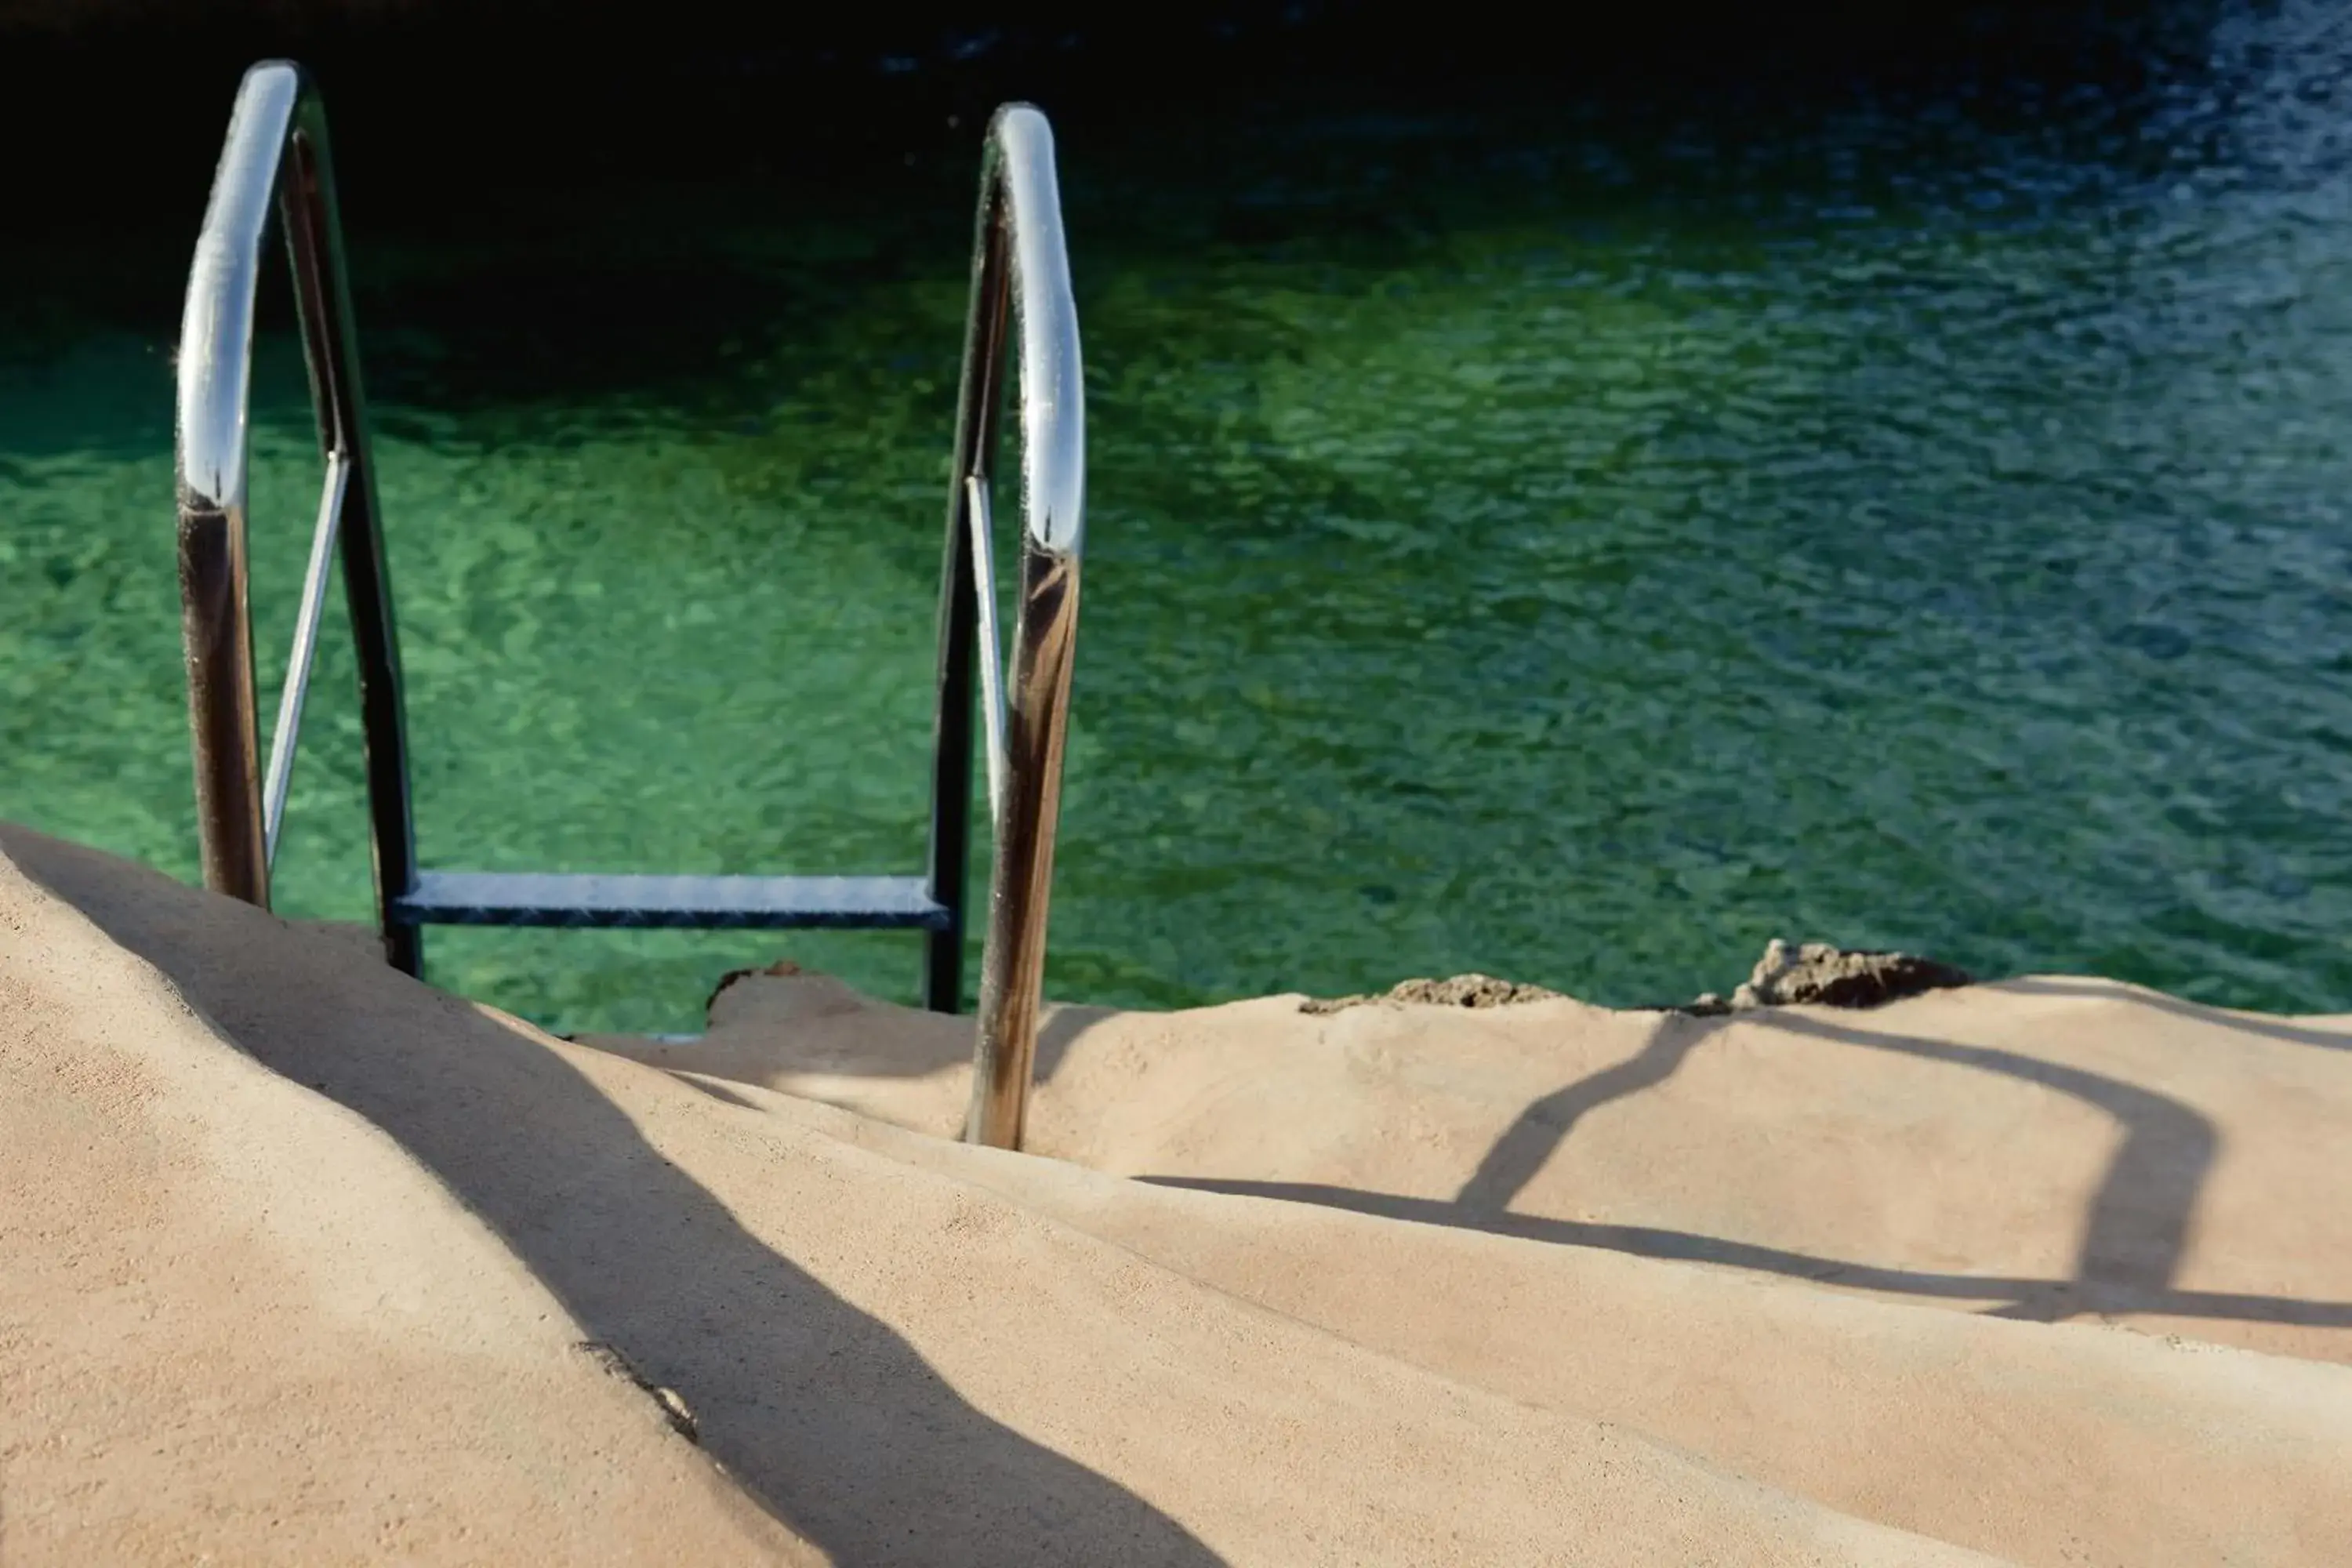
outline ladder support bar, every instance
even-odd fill
[[[347,456],[337,451],[330,455],[294,637],[271,743],[264,786],[264,825],[268,861],[273,870],[301,721],[316,654],[333,550],[337,541],[351,468]]]
[[[981,697],[982,710],[988,800],[992,822],[1002,814],[1004,795],[1006,723],[1002,648],[992,548],[992,514],[989,491],[982,476],[972,475],[966,481],[974,576]]]

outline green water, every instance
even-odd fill
[[[1154,1006],[1480,969],[1624,1005],[1727,987],[1772,934],[1920,949],[1979,971],[2094,970],[2225,1004],[2300,1011],[2352,1007],[2352,184],[2345,40],[2325,7],[2284,5],[2224,19],[2198,59],[2133,86],[2000,79],[1894,95],[1864,82],[1801,101],[1496,101],[1427,116],[1353,102],[1063,138],[1064,186],[1088,366],[1091,532],[1048,983],[1058,994]],[[463,230],[369,232],[364,191],[349,191],[427,865],[575,870],[914,871],[922,860],[934,605],[971,173],[961,158],[858,197],[784,201],[759,180],[545,198]],[[0,814],[192,877],[195,861],[170,529],[172,255],[153,300],[129,309],[32,237],[42,301],[0,337]],[[911,997],[917,943],[891,935],[431,931],[432,978],[562,1027],[691,1028],[719,971],[785,953]],[[278,876],[285,912],[363,919],[369,901],[355,704],[339,624],[315,685]],[[266,712],[273,710],[317,479],[299,360],[281,319],[260,350],[254,554]]]

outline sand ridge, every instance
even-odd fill
[[[1864,1012],[1785,1006],[1717,1017],[1599,1009],[1565,998],[1474,1009],[1374,1004],[1321,1015],[1281,996],[1172,1015],[1055,1008],[1042,1033],[1030,1151],[1121,1175],[1726,1267],[2038,1321],[2093,1319],[2318,1359],[2352,1363],[2352,1176],[2340,1153],[2352,1117],[2352,1019],[2273,1019],[2205,1008],[2103,979],[2042,975],[1929,994]],[[920,1131],[949,1134],[961,1123],[971,1024],[866,999],[827,976],[751,975],[713,998],[709,1035],[696,1043],[599,1042],[645,1060],[814,1098]]]
[[[247,1056],[191,1007],[181,991],[3,862],[0,866],[0,1563],[289,1563],[520,1559],[739,1563],[820,1561],[745,1500],[705,1454],[676,1439],[649,1404],[576,1350],[586,1332],[455,1196],[366,1120]]]
[[[1288,997],[1159,1017],[1063,1008],[1049,1022],[1039,1157],[967,1148],[918,1129],[961,1110],[959,1023],[877,1005],[822,977],[769,976],[727,988],[699,1047],[569,1043],[392,974],[358,948],[38,835],[0,828],[0,1163],[15,1202],[0,1222],[0,1561],[488,1561],[517,1540],[572,1541],[562,1561],[1658,1563],[2338,1562],[2352,1556],[2339,1459],[2352,1443],[2352,1371],[2319,1361],[2096,1325],[2009,1321],[1832,1289],[1794,1275],[1512,1229],[1562,1212],[1549,1172],[1602,1117],[1570,1117],[1492,1224],[1320,1201],[1331,1188],[1445,1207],[1523,1121],[1525,1086],[1619,1073],[1626,1115],[1706,1053],[1674,1031],[1720,1026],[1545,1003],[1483,1022],[1372,1008],[1314,1019]],[[1873,1167],[1843,1142],[1904,1116],[1913,1151],[1963,1150],[1990,1110],[1919,1103],[1868,1074],[1768,1154],[1848,1177]],[[1657,1205],[1650,1233],[1717,1207],[1717,1240],[1774,1235],[1776,1179],[1722,1158],[1648,1196],[1621,1132],[1615,1190],[1597,1152],[1577,1168],[1590,1204]],[[2190,1224],[2173,1289],[2242,1294],[2264,1268],[2283,1299],[2322,1302],[2339,1258],[2276,1250],[2335,1237],[2329,1217],[2284,1215],[2234,1245]],[[2131,1131],[2064,1121],[2059,1108],[2033,1128],[1996,1157],[2027,1155],[2028,1216],[2100,1186]],[[1819,1237],[1902,1273],[1950,1199],[1855,1192]],[[1981,1274],[2051,1252],[2046,1237],[1959,1230],[1945,1266]],[[1962,1050],[2018,1050],[2010,1021],[1902,1018],[1903,1033]],[[2239,1205],[2305,1157],[2290,1145],[2242,1170],[2226,1142],[2201,1168]],[[1780,1093],[1820,1092],[1809,1070],[1758,1038],[1726,1055]],[[2166,1088],[2219,1125],[2257,1108],[2176,1064]],[[1663,1161],[1724,1130],[1739,1085],[1723,1081],[1678,1107],[1714,1124],[1664,1145]],[[2315,1093],[2324,1129],[2337,1080],[2278,1059],[2268,1092]],[[1758,1178],[1738,1204],[1705,1194],[1727,1172]],[[2326,1352],[2336,1326],[2285,1325]],[[1995,996],[2037,1020],[2052,997]],[[671,1390],[700,1446],[651,1391]]]

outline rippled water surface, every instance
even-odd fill
[[[1089,374],[1093,513],[1049,983],[1062,994],[1157,1005],[1479,968],[1624,1005],[1727,987],[1774,933],[1921,949],[1980,971],[2095,970],[2240,1006],[2352,1007],[2352,197],[2346,37],[2331,6],[2224,14],[2191,57],[2124,86],[1979,75],[1899,93],[1862,82],[1801,101],[1527,102],[1417,117],[1370,103],[1064,140],[1064,180]],[[934,596],[970,197],[962,162],[856,202],[782,204],[757,186],[620,192],[469,234],[366,236],[364,192],[350,191],[427,864],[495,868],[914,871],[922,858]],[[195,856],[170,547],[169,279],[147,330],[66,289],[0,340],[0,814],[193,876]],[[562,1026],[689,1028],[718,971],[782,952],[911,996],[917,950],[907,937],[432,931],[433,978]],[[360,919],[369,902],[348,643],[329,642],[279,861],[284,910]],[[264,668],[282,663],[316,479],[299,357],[281,330],[261,350],[255,556]]]

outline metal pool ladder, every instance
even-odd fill
[[[994,852],[980,991],[974,1084],[966,1137],[1018,1148],[1032,1074],[1078,602],[1084,504],[1084,403],[1079,347],[1047,121],[1024,104],[1001,109],[986,134],[943,556],[929,863],[922,876],[674,876],[491,873],[419,868],[408,780],[401,668],[323,107],[299,66],[266,61],[247,72],[236,100],[190,274],[177,366],[178,551],[204,879],[207,887],[265,908],[333,554],[339,543],[357,656],[378,920],[388,963],[420,975],[425,924],[588,927],[913,929],[927,931],[924,1000],[939,1012],[961,1006],[976,649]],[[255,292],[273,194],[286,235],[326,475],[268,769],[260,767],[247,577],[247,420]],[[990,500],[1007,355],[1017,339],[1023,470],[1019,598],[1009,686],[1003,669],[995,610]]]

